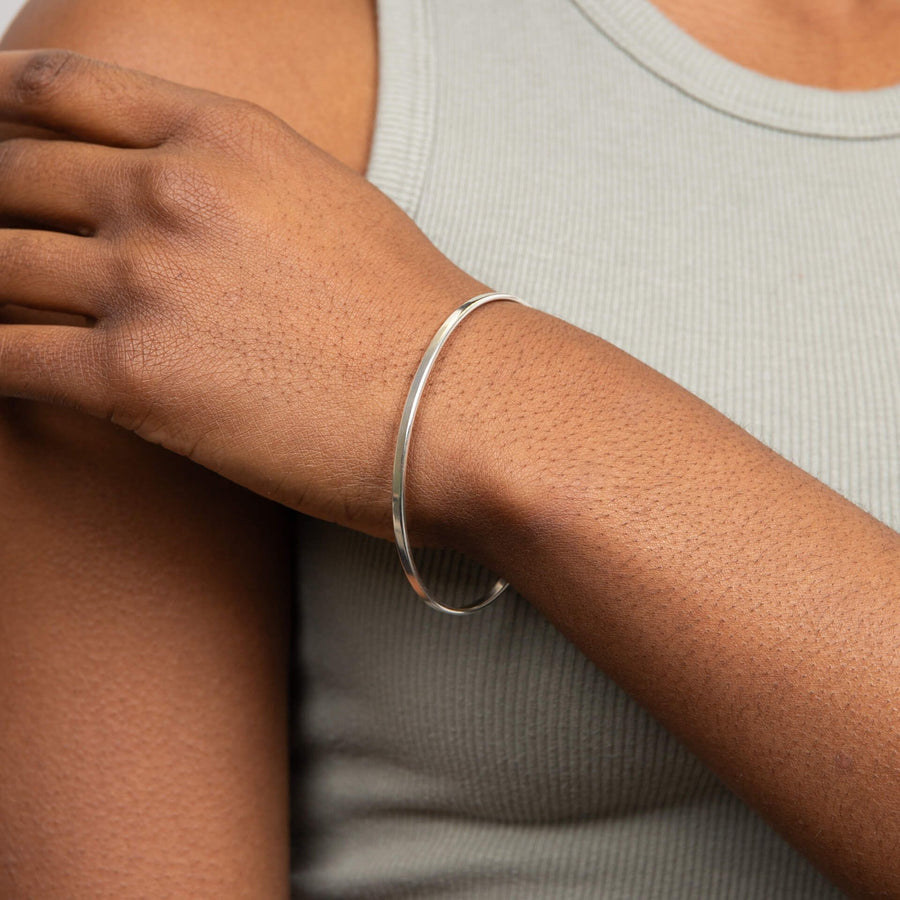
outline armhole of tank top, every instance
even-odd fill
[[[377,0],[376,8],[378,41],[378,80],[375,121],[366,178],[398,204],[408,215],[415,217],[427,168],[433,129],[435,83],[435,60],[427,0]]]

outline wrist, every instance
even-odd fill
[[[438,357],[423,394],[411,441],[407,482],[407,507],[413,544],[454,547],[487,564],[494,555],[494,535],[508,535],[519,516],[525,493],[519,477],[526,471],[516,456],[526,450],[510,437],[522,435],[522,389],[531,376],[532,347],[545,330],[549,316],[516,303],[496,301],[476,310],[452,333]],[[472,294],[487,292],[483,287]]]

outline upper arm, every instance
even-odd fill
[[[275,897],[287,894],[287,626],[290,596],[290,520],[281,509],[183,460],[110,425],[66,411],[18,401],[0,401],[0,895],[6,898]],[[325,27],[316,3],[248,2],[210,5],[177,0],[152,4],[103,0],[33,0],[10,28],[2,48],[63,47],[262,104],[351,165],[365,167],[374,97],[373,46],[340,66],[340,53],[330,50],[317,69],[314,47],[301,47]],[[373,27],[366,4],[330,4],[360,16],[347,18],[347,50],[364,47]],[[306,35],[284,36],[306,6]]]
[[[359,172],[365,171],[374,120],[377,79],[376,38],[374,0],[227,0],[215,4],[186,0],[31,0],[12,24],[3,43],[5,48],[61,47],[189,85],[252,101],[275,113],[304,136]]]
[[[8,899],[283,896],[287,863],[286,680],[287,548],[280,511],[182,459],[69,413],[6,400],[0,406],[0,731],[0,895]]]

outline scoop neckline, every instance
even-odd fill
[[[849,139],[894,138],[900,136],[900,85],[860,91],[838,91],[780,80],[742,66],[710,50],[669,19],[648,0],[570,0],[598,29],[642,66],[677,89],[706,105],[731,116],[770,128],[807,135]]]

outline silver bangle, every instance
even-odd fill
[[[424,585],[411,553],[407,531],[405,505],[405,482],[408,452],[412,427],[425,384],[440,351],[455,328],[471,313],[481,306],[493,301],[505,300],[525,304],[515,296],[497,293],[486,293],[468,300],[450,314],[438,330],[427,349],[413,379],[402,415],[397,441],[393,466],[392,505],[394,534],[401,564],[412,587],[425,603],[436,610],[454,615],[468,615],[486,607],[508,588],[508,582],[499,578],[489,592],[469,606],[455,607],[437,600]]]

